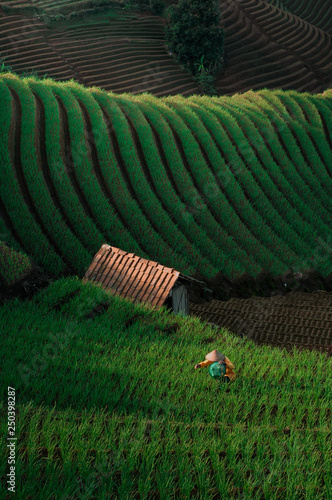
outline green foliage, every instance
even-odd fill
[[[208,240],[205,234],[203,240],[195,223],[189,228],[182,216],[177,196],[167,177],[154,142],[152,130],[143,114],[141,99],[138,105],[116,95],[114,99],[129,119],[136,124],[136,130],[143,149],[148,167],[155,185],[157,197],[152,193],[148,196],[149,191],[147,181],[140,166],[134,157],[128,159],[128,170],[133,177],[133,184],[138,191],[140,185],[142,190],[136,192],[138,197],[146,207],[147,211],[153,211],[156,222],[172,228],[169,232],[169,242],[174,244],[177,249],[191,262],[204,260],[204,265],[207,271],[212,273],[221,266],[221,256],[215,243],[210,239],[208,247],[203,242]],[[145,109],[150,108],[151,114],[147,110],[149,118],[155,123],[155,117],[159,122],[162,116],[148,105]],[[170,218],[166,218],[158,202],[158,198],[167,211]],[[212,268],[206,257],[210,258],[213,264]],[[128,143],[124,143],[124,148],[128,150]],[[172,266],[176,267],[174,260]],[[196,250],[200,248],[200,253]]]
[[[86,91],[74,82],[70,82],[63,85],[50,81],[49,86],[53,93],[66,109],[70,136],[71,146],[69,153],[77,178],[77,182],[86,201],[84,205],[91,211],[95,225],[99,226],[106,240],[123,248],[129,248],[140,255],[144,254],[137,241],[133,239],[127,229],[123,224],[116,210],[108,200],[103,191],[102,186],[98,183],[90,153],[90,145],[95,144],[102,150],[101,157],[103,166],[107,160],[110,166],[112,155],[111,148],[100,109],[95,107],[91,116],[95,129],[87,134],[81,108],[71,90],[76,88],[81,96],[85,94],[86,100],[91,102],[91,97]],[[117,168],[108,168],[108,176],[119,176],[120,174]],[[117,188],[117,194],[120,198],[121,190],[115,182],[112,186]],[[139,209],[136,214],[139,218]]]
[[[238,217],[239,209],[247,204],[245,196],[241,189],[243,183],[240,181],[241,169],[247,178],[248,172],[243,165],[237,176],[229,175],[227,181],[223,185],[214,184],[214,195],[209,202],[209,209],[213,213],[219,224],[216,235],[220,233],[221,227],[232,234],[238,242],[241,234],[242,245],[231,244],[230,256],[235,257],[243,265],[249,265],[254,273],[259,272],[254,262],[256,253],[260,248],[261,261],[262,265],[272,270],[278,274],[282,268],[281,260],[285,250],[285,243],[281,240],[276,239],[275,235],[264,223],[260,213],[249,203],[242,217]],[[207,183],[210,178],[212,185],[213,175],[225,180],[222,171],[227,172],[227,166],[224,159],[218,150],[217,146],[223,144],[226,150],[236,154],[230,140],[227,139],[218,126],[217,118],[209,111],[219,111],[216,106],[212,107],[211,101],[199,107],[191,104],[191,100],[176,97],[166,99],[170,106],[176,109],[178,116],[183,120],[190,131],[194,134],[195,140],[188,134],[187,139],[183,141],[186,146],[186,155],[197,178],[199,184],[204,177]],[[209,166],[208,168],[206,162],[198,163],[199,147],[206,151]],[[239,157],[230,155],[227,159],[230,163]],[[219,236],[224,242],[223,249],[227,249],[226,239]],[[271,253],[270,246],[272,240],[274,244],[274,248]],[[282,247],[281,258],[278,254],[280,245]],[[244,249],[247,255],[243,254]]]
[[[35,261],[50,272],[59,275],[64,271],[64,264],[61,258],[54,250],[35,218],[34,214],[30,212],[29,208],[24,197],[17,178],[13,173],[13,157],[8,146],[12,116],[12,97],[9,89],[10,83],[20,85],[20,81],[15,75],[7,75],[0,78],[0,89],[1,107],[4,111],[0,123],[0,193],[2,200],[5,205],[13,231],[19,234],[24,246],[26,253],[33,256]],[[22,132],[22,138],[27,139],[23,142],[25,162],[29,163],[29,158],[35,161],[35,151],[33,142],[24,134],[30,134],[32,119],[28,119],[25,123],[25,117],[23,114],[24,126]]]
[[[210,96],[217,95],[217,92],[214,86],[215,78],[214,76],[210,74],[205,70],[205,71],[200,73],[196,78],[198,82],[202,87],[205,94]]]
[[[8,87],[15,92],[19,99],[22,112],[21,150],[22,154],[20,158],[23,172],[27,185],[30,194],[31,204],[34,208],[33,212],[35,217],[47,238],[52,245],[56,253],[60,254],[64,262],[75,272],[79,273],[88,266],[91,256],[88,252],[81,244],[71,229],[67,221],[57,206],[55,198],[51,196],[49,184],[45,180],[40,168],[41,156],[37,152],[34,127],[31,127],[31,123],[35,123],[35,119],[37,112],[36,101],[33,94],[24,80],[7,78]],[[40,139],[40,130],[38,130],[39,141]]]
[[[219,5],[216,0],[181,0],[178,5],[171,6],[168,10],[168,21],[165,30],[165,37],[168,44],[169,50],[173,52],[180,63],[188,66],[192,73],[195,75],[201,74],[202,69],[201,62],[204,57],[204,72],[206,71],[210,74],[214,74],[223,67],[224,42],[225,34],[223,29],[220,25],[221,15]]]
[[[157,15],[162,15],[166,7],[166,4],[164,0],[152,0],[151,4],[151,8],[152,12],[153,13]]]
[[[223,245],[219,249],[217,258],[222,260],[220,264],[227,274],[241,274],[241,270],[249,266],[254,274],[259,272],[254,261],[255,257],[247,255],[243,248],[249,241],[253,241],[252,236],[240,222],[233,208],[228,204],[227,199],[220,189],[217,179],[222,177],[223,160],[221,156],[214,157],[216,168],[214,173],[214,164],[208,166],[203,156],[201,139],[191,122],[185,123],[181,109],[186,106],[177,106],[177,100],[182,101],[180,97],[165,98],[165,103],[151,96],[144,96],[144,100],[149,101],[150,106],[158,112],[158,119],[161,123],[164,119],[177,133],[182,143],[186,166],[183,165],[183,161],[180,154],[176,149],[170,130],[165,130],[159,133],[166,153],[168,155],[170,168],[180,195],[186,203],[188,210],[182,215],[191,230],[193,230],[191,216],[200,223],[209,240],[205,236],[205,241],[222,241]],[[197,186],[202,184],[211,187],[211,197],[204,196],[204,192],[197,190]],[[215,149],[209,135],[207,139],[210,151]],[[242,236],[246,234],[241,245],[236,244],[238,240],[237,234]],[[213,251],[209,242],[206,246]],[[231,231],[233,238],[229,237]],[[255,241],[256,250],[258,242]],[[188,100],[184,100],[186,105]]]
[[[65,164],[62,157],[61,142],[61,133],[60,112],[58,102],[49,88],[55,83],[51,80],[43,82],[36,81],[35,79],[30,79],[26,82],[35,95],[43,102],[45,117],[45,133],[47,137],[52,137],[53,141],[46,141],[46,151],[50,175],[55,189],[55,193],[68,218],[68,222],[72,225],[83,245],[90,250],[97,252],[105,238],[98,230],[93,220],[88,217],[80,203],[78,196],[70,180],[68,169]]]
[[[133,235],[138,238],[143,229],[144,246],[154,253],[156,260],[165,262],[165,266],[170,264],[169,258],[172,251],[173,266],[181,269],[189,265],[188,255],[183,250],[183,237],[181,233],[181,244],[175,244],[177,231],[169,214],[162,206],[153,191],[149,189],[149,185],[143,171],[140,159],[136,151],[134,138],[130,132],[130,124],[118,103],[122,99],[115,95],[111,101],[106,94],[99,92],[93,92],[96,101],[103,107],[111,123],[115,123],[114,130],[115,137],[119,147],[120,153],[122,158],[121,169],[126,171],[135,194],[133,198],[131,194],[125,190],[125,185],[119,179],[119,188],[117,192],[117,202],[121,202],[121,193],[123,193],[123,203],[121,211]],[[158,230],[159,226],[170,227],[169,234],[161,236]],[[114,185],[115,179],[108,174],[110,186]],[[105,164],[109,162],[109,153],[105,158]],[[139,199],[139,205],[135,202]],[[120,181],[122,186],[120,190]],[[180,252],[184,254],[179,256]]]
[[[0,74],[4,73],[8,73],[12,71],[12,68],[8,65],[5,62],[5,58],[1,58],[1,53],[0,56]]]
[[[204,53],[201,58],[200,63],[198,63],[194,64],[198,67],[197,70],[200,75],[207,74],[208,74],[208,72],[204,65],[205,54],[204,56]]]

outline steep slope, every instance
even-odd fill
[[[218,75],[216,85],[219,94],[231,94],[252,89],[267,88],[293,89],[298,91],[321,92],[332,85],[332,39],[330,35],[293,14],[261,0],[233,0],[223,7],[223,22],[226,32],[227,69],[225,73]]]

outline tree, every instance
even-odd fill
[[[204,61],[204,71],[211,75],[214,74],[223,67],[224,41],[225,36],[224,29],[220,26],[221,14],[218,2],[215,0],[180,0],[179,4],[171,6],[168,10],[168,15],[167,24],[165,30],[165,35],[169,50],[173,52],[180,63],[189,67],[192,73],[197,76],[202,73],[202,61]]]

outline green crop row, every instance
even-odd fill
[[[64,130],[61,128],[59,107],[56,98],[48,87],[49,81],[37,82],[29,78],[26,82],[34,95],[38,96],[42,103],[45,116],[45,144],[47,159],[47,166],[55,192],[75,234],[88,251],[94,250],[96,252],[105,240],[105,238],[85,211],[76,192],[70,180],[69,173],[70,165],[67,165],[69,158],[69,151],[64,150],[63,139]]]
[[[1,106],[5,110],[1,124],[1,168],[0,204],[5,208],[0,228],[5,233],[12,230],[13,248],[21,249],[49,271],[60,275],[67,267],[82,276],[93,255],[104,242],[176,269],[187,274],[199,273],[210,278],[220,271],[231,279],[246,273],[256,277],[263,269],[278,276],[291,267],[304,272],[311,261],[324,276],[330,273],[331,257],[328,248],[331,232],[331,127],[331,100],[329,92],[314,96],[289,92],[264,90],[231,97],[181,96],[158,98],[148,94],[133,96],[129,94],[118,95],[95,88],[88,90],[74,82],[37,81],[33,78],[21,80],[16,75],[1,75]],[[315,257],[319,245],[327,250],[326,256],[318,262]]]
[[[237,109],[235,113],[233,109],[229,111],[239,116],[239,123],[244,131],[250,130],[250,143],[255,145],[256,150],[261,159],[261,164],[263,168],[259,170],[260,176],[260,183],[264,192],[268,194],[277,210],[285,221],[294,228],[295,238],[301,239],[303,243],[301,250],[302,256],[310,253],[312,245],[318,235],[328,235],[330,230],[321,220],[319,216],[308,209],[306,205],[293,190],[294,181],[290,184],[284,177],[278,163],[275,163],[271,157],[271,153],[267,148],[260,132],[266,124],[260,122],[260,127],[256,126],[249,113],[245,114]],[[323,210],[325,210],[323,206],[318,204],[319,214]],[[311,197],[314,206],[316,200],[312,195]],[[296,252],[300,252],[299,248],[294,248]],[[292,172],[292,165],[287,169]],[[309,219],[310,225],[304,219]]]
[[[307,121],[304,122],[305,126],[293,119],[291,115],[282,104],[276,95],[271,96],[264,90],[262,97],[273,104],[274,112],[277,111],[277,116],[279,115],[283,120],[286,130],[290,131],[289,137],[293,137],[292,145],[294,140],[299,145],[291,152],[300,160],[302,164],[307,166],[307,171],[310,187],[319,199],[323,201],[328,211],[332,205],[331,198],[322,187],[326,181],[331,186],[331,179],[327,176],[325,167],[309,135],[305,130],[308,126]],[[331,151],[328,151],[328,145],[324,143],[322,150],[331,155]],[[287,148],[289,143],[285,141]]]
[[[170,239],[174,241],[176,248],[180,248],[183,252],[192,261],[200,261],[204,267],[207,265],[211,268],[211,264],[217,269],[224,267],[225,261],[216,244],[204,234],[204,230],[202,229],[194,235],[192,225],[189,229],[183,217],[184,206],[179,200],[162,165],[154,140],[150,127],[145,118],[141,110],[141,103],[136,105],[127,99],[116,96],[115,101],[135,126],[135,130],[141,145],[148,173],[158,186],[158,199],[155,195],[153,202],[158,207],[160,197],[165,208],[177,225],[173,228],[169,223],[167,226]],[[132,174],[132,184],[135,185],[135,180],[142,175],[143,191],[137,194],[139,200],[144,200],[149,190],[148,181],[144,175],[142,165],[136,165],[133,157],[132,162],[128,161],[128,169],[133,165]],[[184,236],[187,232],[191,234],[192,242],[187,241],[182,242]],[[200,242],[201,253],[196,252],[196,248]],[[205,256],[209,258],[210,263],[206,261]],[[127,149],[125,142],[123,152]],[[117,124],[118,120],[114,119],[113,122]],[[180,237],[176,237],[178,232]],[[175,215],[171,213],[175,211]]]
[[[139,108],[148,122],[155,129],[157,137],[160,142],[160,148],[155,142],[152,137],[147,156],[155,147],[156,153],[149,170],[152,176],[163,183],[162,188],[168,200],[172,202],[173,211],[179,203],[178,222],[185,232],[190,232],[195,244],[210,247],[212,242],[212,251],[217,244],[218,258],[222,260],[222,268],[227,276],[234,276],[246,271],[256,273],[259,267],[254,264],[254,256],[249,263],[246,253],[238,246],[237,242],[224,231],[221,225],[217,225],[210,213],[206,204],[202,199],[200,194],[185,168],[171,129],[168,123],[153,106],[155,98],[146,95],[132,97],[140,103]],[[160,171],[155,172],[156,166],[161,162]],[[166,169],[162,163],[167,164]],[[222,246],[218,243],[222,240]],[[160,157],[164,155],[164,160]],[[176,204],[176,196],[178,201]]]
[[[330,216],[329,212],[320,198],[314,195],[312,190],[306,181],[305,176],[308,169],[301,169],[301,173],[296,170],[292,162],[292,158],[289,153],[287,157],[287,150],[282,148],[278,137],[272,137],[272,126],[268,129],[269,123],[267,119],[263,119],[264,125],[262,129],[264,133],[270,134],[269,139],[269,145],[274,153],[280,164],[283,168],[284,175],[287,175],[290,180],[288,190],[288,195],[290,202],[296,202],[302,217],[307,218],[321,231],[326,231],[327,224],[330,220]],[[326,175],[326,169],[314,175],[317,182]],[[257,109],[256,113],[250,113],[247,108],[248,113],[254,117],[258,123],[259,108],[253,105],[253,109]],[[304,202],[300,207],[301,199],[307,203],[315,211],[306,209]],[[298,198],[296,195],[293,201],[293,190],[298,190]],[[320,189],[321,192],[326,189],[323,184]],[[324,180],[330,184],[327,179]],[[263,113],[260,110],[260,115]],[[320,134],[322,138],[324,136]]]
[[[5,215],[0,213],[0,239],[5,242],[9,244],[13,249],[19,252],[23,252],[22,246],[20,244],[15,238],[13,234],[13,228],[9,226],[9,222],[8,225],[5,221],[4,216]]]
[[[173,267],[188,269],[190,264],[186,257],[178,255],[177,250],[170,247],[164,236],[165,230],[159,231],[163,223],[162,219],[153,226],[145,213],[141,209],[138,201],[133,198],[124,179],[124,177],[111,146],[111,141],[102,110],[100,106],[100,102],[104,103],[106,114],[110,117],[116,108],[114,104],[105,92],[97,91],[92,96],[91,92],[86,92],[83,87],[72,85],[72,92],[85,108],[90,118],[97,158],[103,178],[114,197],[113,202],[124,221],[126,227],[137,241],[141,241],[148,255],[154,254],[156,260],[162,261],[169,266],[169,256],[173,255],[174,263]],[[123,128],[120,141],[126,140],[127,146],[124,151],[132,158],[130,147],[130,137]],[[149,204],[148,212],[156,212],[159,208],[153,204]],[[116,126],[121,128],[121,116]],[[148,193],[141,192],[141,197],[147,197]],[[137,180],[139,175],[137,171]]]
[[[170,159],[169,164],[177,187],[189,207],[193,204],[198,206],[194,214],[201,217],[202,225],[211,237],[227,252],[230,257],[239,261],[247,269],[250,264],[251,272],[255,272],[255,254],[247,255],[244,249],[245,239],[240,238],[238,233],[234,235],[234,222],[227,210],[226,200],[221,197],[216,196],[216,181],[211,171],[207,170],[205,162],[190,130],[181,119],[163,100],[159,100],[149,95],[144,97],[144,101],[149,103],[151,108],[159,113],[159,122],[163,118],[169,128],[171,140],[166,140],[165,135],[159,135],[164,147],[164,152]],[[175,138],[176,133],[183,149],[183,154],[179,150],[179,145]],[[211,186],[214,191],[210,196],[208,190]],[[178,160],[177,165],[174,160]]]
[[[107,239],[107,243],[124,248],[128,251],[136,253],[144,257],[148,256],[142,249],[138,241],[133,238],[126,226],[121,220],[116,212],[116,207],[113,207],[106,197],[97,179],[94,169],[93,160],[87,150],[91,140],[86,131],[83,115],[79,104],[66,84],[49,83],[49,86],[54,94],[62,103],[66,109],[70,139],[71,149],[72,165],[75,172],[76,178],[87,205],[92,213],[95,222]],[[120,191],[117,185],[114,195],[120,196]],[[95,136],[94,140],[98,144],[101,142]],[[96,130],[99,130],[102,122],[99,122]],[[109,148],[106,142],[104,147]]]
[[[236,224],[230,227],[239,241],[243,241],[243,245],[246,245],[249,254],[254,253],[259,261],[269,269],[272,265],[276,272],[284,265],[283,262],[287,254],[280,252],[279,247],[282,243],[268,226],[259,212],[259,208],[254,207],[249,201],[247,191],[246,193],[247,184],[239,182],[241,173],[246,174],[248,170],[238,153],[237,149],[228,135],[226,130],[221,126],[217,116],[213,113],[213,109],[208,109],[204,107],[193,104],[192,108],[200,121],[199,126],[201,130],[205,129],[213,139],[214,145],[214,149],[218,151],[219,158],[221,157],[224,163],[227,174],[223,180],[222,187],[228,195],[230,208],[228,210],[236,211],[241,220]],[[211,165],[216,170],[221,163],[210,156]]]
[[[264,226],[268,226],[273,229],[281,244],[281,250],[285,251],[291,259],[305,247],[298,239],[295,230],[282,218],[280,211],[285,200],[279,196],[278,210],[274,207],[270,197],[270,191],[272,188],[272,194],[276,195],[276,189],[271,182],[262,166],[238,121],[223,107],[222,109],[212,104],[206,107],[219,119],[222,126],[228,130],[232,130],[232,139],[237,151],[243,156],[243,166],[239,170],[237,174],[238,181],[242,186],[246,186],[249,199],[258,212],[259,210],[264,220]],[[269,160],[271,169],[271,159],[265,157],[265,161]],[[254,135],[255,131],[254,129],[250,132]],[[267,182],[267,187],[262,184]]]
[[[195,131],[196,136],[203,148],[203,145],[212,167],[216,173],[225,154],[223,149],[218,150],[216,142],[212,139],[212,126],[209,131],[204,125],[203,118],[199,120],[198,106],[194,104],[189,106],[191,112],[187,111],[184,101],[177,102],[178,98],[174,99],[170,98],[171,105],[176,107],[180,116],[185,118],[190,126],[191,130]],[[259,224],[260,229],[256,237],[256,241],[253,241],[253,234],[254,220],[253,210],[246,226],[242,224],[238,217],[233,222],[231,226],[234,236],[237,236],[248,245],[248,254],[253,253],[254,248],[259,261],[262,255],[273,255],[274,251],[270,252],[268,250],[275,236],[272,231],[264,237],[269,228],[265,225]],[[283,241],[278,239],[274,242],[276,247],[275,254],[272,258],[275,261],[284,258],[285,249],[279,247],[283,247]],[[224,189],[229,192],[229,200],[231,200],[231,206],[234,199],[234,194],[230,191],[229,180],[224,184]],[[232,222],[230,215],[232,208],[227,212],[227,206],[224,202],[222,215],[226,215],[226,219]],[[246,202],[242,201],[246,204],[246,212],[248,213],[247,208],[249,204],[247,199]],[[220,196],[215,199],[219,200],[224,193],[220,192]],[[244,211],[237,210],[241,215]],[[239,174],[237,183],[239,184],[240,177]],[[238,227],[238,235],[235,232]],[[262,244],[265,242],[265,249]],[[207,114],[204,108],[205,114]]]
[[[61,274],[64,270],[65,266],[60,256],[55,252],[31,213],[26,203],[18,181],[13,158],[14,152],[10,147],[20,148],[18,143],[14,145],[9,142],[11,135],[11,122],[17,120],[17,116],[12,116],[13,112],[13,100],[11,94],[2,76],[0,83],[2,108],[3,109],[2,118],[0,125],[0,142],[1,146],[0,161],[0,193],[2,201],[5,205],[13,227],[20,237],[28,254],[34,256],[36,261],[55,274]],[[17,78],[11,78],[12,81],[17,81]]]
[[[286,147],[295,165],[300,171],[304,170],[308,184],[313,192],[324,204],[327,209],[331,206],[331,199],[323,189],[320,184],[320,176],[327,177],[324,173],[325,168],[313,147],[310,139],[303,128],[294,120],[291,117],[287,111],[282,105],[276,95],[271,95],[265,91],[260,92],[260,102],[262,105],[262,110],[268,115],[270,119],[278,128],[278,133],[283,140]],[[313,170],[316,169],[316,165],[319,167],[317,173]],[[264,105],[264,101],[268,102],[269,106]]]
[[[330,227],[331,223],[330,213],[328,209],[331,203],[327,196],[327,192],[319,182],[320,178],[324,178],[327,172],[326,167],[330,164],[321,165],[321,169],[315,175],[307,163],[300,163],[299,157],[301,156],[300,151],[296,145],[294,138],[296,134],[293,130],[293,119],[283,111],[283,116],[279,116],[273,109],[262,97],[251,94],[248,98],[252,106],[258,111],[252,114],[246,106],[246,111],[260,123],[260,117],[264,114],[270,119],[265,121],[265,125],[261,127],[272,150],[274,151],[282,163],[284,157],[284,172],[290,180],[291,185],[298,193],[299,197],[303,199],[306,203],[297,204],[297,208],[303,219],[309,221],[307,232],[310,243],[306,253],[310,258],[315,254],[322,238],[326,241],[329,241],[331,233]],[[331,263],[331,257],[325,259],[317,266],[317,270],[324,275],[330,273]],[[273,133],[271,127],[274,123],[279,135]],[[321,130],[320,134],[326,143],[325,135]],[[276,101],[276,97],[269,96],[269,100]],[[325,177],[328,186],[332,183]],[[310,130],[310,126],[306,122],[305,127]],[[296,202],[296,198],[292,196],[292,202]],[[316,97],[315,103],[320,102]],[[313,184],[316,188],[315,192],[313,189]],[[288,142],[288,147],[283,147]],[[280,143],[280,137],[284,141]],[[264,93],[260,91],[260,96]],[[270,120],[271,125],[268,124]]]
[[[267,120],[262,112],[263,108],[256,103],[263,92],[257,93],[247,93],[242,96],[234,96],[230,99],[220,98],[193,97],[188,100],[200,104],[205,101],[209,106],[212,102],[220,107],[220,118],[224,118],[225,109],[239,117],[239,123],[243,131],[247,131],[248,138],[260,153],[265,152],[265,166],[266,172],[261,168],[257,169],[258,175],[257,179],[263,179],[267,172],[274,182],[264,185],[264,192],[272,197],[272,202],[279,197],[279,210],[283,217],[287,219],[302,239],[306,241],[306,245],[302,245],[302,251],[298,253],[298,259],[294,260],[300,268],[303,256],[311,256],[317,248],[317,241],[318,237],[329,240],[330,234],[330,215],[319,198],[315,197],[293,167],[291,157],[285,157],[285,152],[279,144],[278,136],[273,128],[273,120]],[[277,166],[269,156],[269,152],[265,150],[267,143],[271,148],[279,165],[283,165],[283,169],[289,176],[290,182],[284,181],[284,177]],[[325,158],[328,166],[328,159],[331,155],[325,136],[322,132],[322,124],[320,124],[320,134],[315,127],[315,133],[321,137],[320,144],[327,152]],[[244,147],[244,142],[238,144],[240,151],[244,152],[248,162],[248,167],[252,168],[253,164],[252,160],[253,152]],[[322,167],[315,177],[323,177],[327,185],[331,185],[331,179],[326,177],[326,170]],[[324,273],[329,273],[330,259],[326,259],[319,270]],[[308,193],[308,205],[302,202],[303,192]],[[287,97],[288,93],[279,91],[278,95]],[[281,197],[276,191],[277,187],[280,191],[283,186],[283,192]],[[324,188],[320,185],[320,193],[324,193]],[[309,225],[304,223],[302,219],[309,221]],[[299,197],[292,189],[299,191]],[[176,96],[170,100],[180,100]],[[294,92],[300,100],[301,95]],[[284,128],[287,124],[279,124]],[[309,170],[306,166],[305,173]],[[332,191],[328,186],[327,191]],[[289,204],[294,206],[294,211]],[[257,113],[253,112],[256,107]]]
[[[191,248],[169,214],[162,206],[150,187],[143,173],[143,167],[138,157],[138,153],[131,133],[127,119],[118,104],[119,98],[115,95],[111,101],[106,93],[94,92],[94,97],[104,110],[114,128],[114,135],[119,148],[119,156],[122,162],[122,169],[117,163],[116,174],[124,169],[127,173],[131,185],[137,200],[132,199],[129,192],[125,193],[124,199],[128,201],[124,204],[128,213],[125,219],[134,224],[132,229],[137,238],[139,229],[143,222],[136,221],[130,215],[130,211],[144,216],[152,229],[147,226],[143,231],[149,251],[156,255],[156,260],[161,259],[168,265],[171,263],[168,256],[172,255],[172,267],[183,268],[184,262],[187,268],[188,263],[202,259],[208,274],[213,275],[216,271],[215,267]],[[160,248],[156,245],[160,240]],[[109,174],[107,169],[105,175]],[[113,185],[108,183],[109,187]]]
[[[316,99],[311,95],[302,96],[296,93],[289,93],[289,99],[298,102],[302,109],[306,110],[306,130],[316,145],[316,148],[322,156],[324,160],[324,166],[330,177],[331,170],[330,165],[331,161],[330,161],[332,152],[331,143],[331,129],[328,125],[330,121],[330,110],[325,106],[325,102],[330,102]],[[330,137],[327,137],[320,132],[326,127]],[[326,123],[322,122],[326,113]],[[308,124],[307,120],[309,120],[313,123]]]
[[[89,266],[91,257],[70,230],[59,211],[56,207],[42,170],[42,160],[41,155],[37,153],[36,136],[38,129],[31,125],[36,123],[36,108],[35,99],[33,95],[26,84],[18,79],[8,79],[4,78],[9,88],[16,93],[20,101],[21,117],[21,139],[20,150],[22,170],[30,196],[38,217],[45,229],[44,230],[51,242],[63,259],[76,272],[81,272],[81,270]]]

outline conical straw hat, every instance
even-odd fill
[[[215,349],[215,350],[212,351],[205,356],[206,360],[212,361],[214,362],[222,360],[222,362],[225,358],[225,357],[222,353]]]

